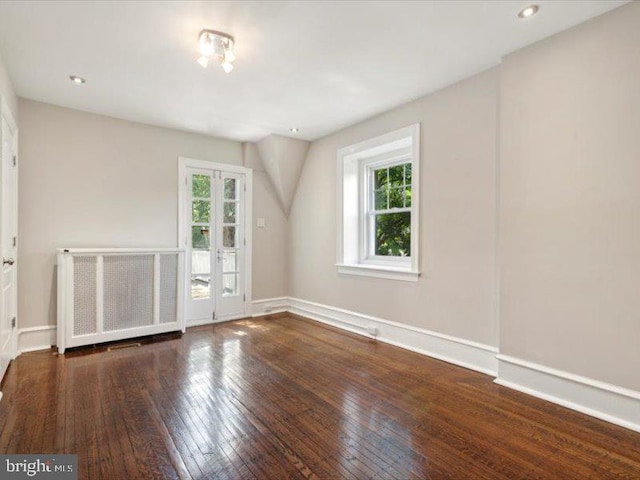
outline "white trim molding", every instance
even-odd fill
[[[56,344],[56,326],[52,325],[47,325],[43,326],[38,326],[18,329],[18,354],[41,350],[45,350],[50,348]]]
[[[414,272],[403,269],[373,265],[352,265],[336,264],[339,274],[343,274],[361,276],[380,278],[404,281],[417,282],[421,272]]]
[[[497,358],[499,363],[498,377],[493,381],[498,384],[527,394],[635,431],[640,432],[640,392],[609,384],[506,355],[498,354]]]
[[[289,303],[288,297],[275,297],[264,299],[256,300],[252,302],[252,317],[256,317],[261,316],[278,313],[282,313],[288,311]]]
[[[317,303],[290,297],[287,311],[361,335],[365,336],[412,351],[493,376],[497,375],[497,348],[487,345],[387,320]]]

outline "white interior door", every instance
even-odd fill
[[[188,326],[243,317],[247,314],[247,286],[248,266],[246,221],[247,217],[246,198],[246,173],[226,171],[212,168],[184,167],[184,190],[181,203],[181,235],[186,253],[187,292],[185,298],[185,313]]]
[[[17,146],[16,141],[17,135],[12,123],[3,115],[1,121],[1,136],[2,142],[0,194],[0,200],[2,204],[0,210],[0,235],[2,262],[0,277],[0,380],[4,374],[11,360],[15,355],[15,338],[17,307],[17,268],[16,264],[17,252],[17,179],[16,154]]]

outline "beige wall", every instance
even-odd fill
[[[495,346],[498,335],[495,314],[496,148],[498,69],[493,69],[433,94],[314,142],[310,147],[290,215],[290,294],[294,297],[355,311]],[[336,273],[336,154],[338,149],[417,122],[421,123],[421,172],[420,239],[422,276],[417,283],[341,275]]]
[[[640,161],[640,2],[635,2],[506,57],[502,66],[501,91],[501,263],[502,289],[500,347],[502,353],[640,391]]]
[[[21,328],[55,323],[56,295],[54,277],[55,249],[59,247],[118,247],[175,246],[177,242],[177,156],[182,156],[233,164],[243,164],[242,145],[238,142],[138,124],[21,99],[19,125],[20,170],[19,193],[19,324]],[[278,273],[276,265],[285,265],[284,218],[265,175],[257,171],[254,180],[254,209],[256,216],[266,216],[268,229],[254,229],[255,241],[253,272],[253,299],[286,295],[285,269]]]
[[[17,121],[18,117],[18,99],[13,89],[12,83],[9,76],[3,61],[2,57],[0,57],[0,96],[7,104],[15,121]]]
[[[253,270],[254,280],[253,285],[254,291],[253,295],[255,300],[286,296],[288,292],[288,222],[273,184],[263,165],[255,144],[246,142],[243,147],[245,166],[253,169],[254,180],[253,225]],[[258,228],[256,224],[258,218],[264,218],[266,227]],[[261,296],[255,295],[256,288]]]

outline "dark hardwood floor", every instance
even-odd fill
[[[640,435],[497,385],[487,376],[306,320],[285,316],[279,318],[246,320],[191,329],[184,335],[134,348],[109,351],[77,350],[60,357],[49,351],[21,355],[9,368],[2,390],[5,396],[0,403],[0,453],[78,453],[81,479],[119,479],[182,478],[205,479],[528,479],[578,480],[619,478],[640,480]]]

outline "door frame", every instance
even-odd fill
[[[253,222],[252,205],[253,181],[253,170],[247,167],[236,165],[202,160],[179,156],[178,161],[178,236],[177,243],[179,248],[185,248],[185,257],[190,249],[187,243],[187,234],[186,221],[189,217],[189,206],[187,200],[187,168],[214,170],[240,174],[245,175],[244,220],[244,229],[246,241],[244,262],[245,266],[245,310],[244,314],[203,322],[187,323],[187,327],[222,322],[240,318],[250,317],[252,313],[252,226]],[[185,300],[183,304],[183,313],[186,319],[187,298],[190,293],[190,273],[187,268],[187,259],[185,258]]]
[[[19,316],[18,293],[18,265],[15,266],[14,275],[15,288],[14,294],[16,325],[11,329],[10,350],[10,356],[13,361],[18,354],[18,339],[20,319]],[[13,134],[13,153],[16,158],[19,158],[18,145],[18,126],[8,105],[4,97],[0,96],[0,122],[4,119]],[[18,220],[18,207],[19,167],[19,162],[16,161],[14,179],[15,183],[14,188],[14,195],[16,236],[15,257],[17,262],[19,255]],[[2,249],[2,233],[0,230],[0,252]],[[1,150],[0,151],[0,161],[4,161]],[[0,303],[4,300],[0,296]],[[2,311],[2,305],[0,305],[0,311]],[[0,142],[2,135],[0,131]],[[0,391],[0,399],[2,395]]]

